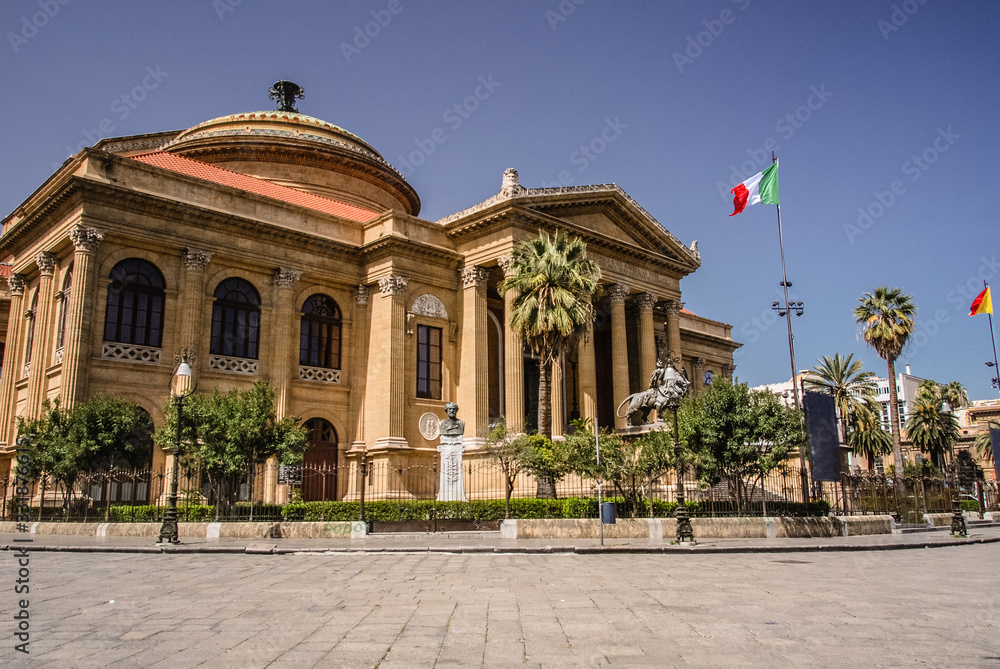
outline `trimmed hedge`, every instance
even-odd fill
[[[464,502],[438,502],[431,500],[379,500],[365,503],[366,520],[385,522],[439,520],[504,520],[504,500],[479,500]],[[295,502],[284,505],[239,503],[222,513],[220,519],[227,521],[247,521],[251,519],[262,521],[354,521],[361,517],[360,502],[321,501],[317,502]],[[561,499],[516,498],[511,500],[511,519],[570,519],[597,518],[599,514],[597,498],[572,497]],[[165,508],[148,505],[136,506],[110,506],[108,517],[109,522],[161,522]],[[768,515],[800,517],[829,515],[830,507],[827,502],[767,504]],[[689,501],[685,503],[691,517],[737,516],[735,504],[727,502],[702,503]],[[215,520],[215,507],[211,505],[180,504],[178,508],[178,521],[183,522],[211,522]],[[649,516],[649,500],[640,500],[634,508],[623,499],[611,497],[604,500],[616,504],[616,514],[621,518]],[[674,517],[677,506],[676,502],[653,500],[654,517]],[[743,516],[761,516],[764,512],[759,502],[742,507]],[[61,509],[53,509],[53,513],[48,520],[63,520]],[[103,514],[95,510],[88,519],[97,522],[103,521]],[[977,505],[969,510],[979,510]]]

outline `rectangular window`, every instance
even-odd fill
[[[417,325],[417,397],[441,400],[441,380],[442,376],[441,361],[441,347],[442,329],[423,325]]]

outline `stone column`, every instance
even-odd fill
[[[550,427],[552,437],[562,436],[565,421],[564,408],[564,367],[566,363],[564,355],[552,364],[551,369],[550,404],[551,416]]]
[[[465,448],[473,448],[480,446],[485,438],[488,425],[489,400],[488,391],[488,354],[486,284],[488,273],[485,269],[477,266],[468,266],[459,271],[463,288],[462,299],[462,330],[458,392],[458,403],[466,422]]]
[[[38,418],[46,391],[46,372],[50,362],[50,336],[52,331],[51,322],[53,299],[53,275],[57,256],[49,252],[42,252],[35,258],[40,274],[37,308],[35,313],[34,334],[28,388],[27,415],[32,418]]]
[[[351,377],[349,381],[351,390],[350,407],[354,430],[352,447],[363,449],[365,438],[365,407],[367,358],[369,343],[370,321],[368,304],[371,290],[366,285],[358,284],[354,290],[356,308],[352,324],[351,338],[352,342],[352,356]]]
[[[581,418],[594,420],[597,416],[597,409],[596,392],[597,387],[596,376],[596,365],[594,343],[593,322],[588,322],[584,336],[577,345],[578,363],[578,389]]]
[[[297,374],[297,361],[294,357],[298,349],[299,335],[299,322],[296,316],[298,308],[294,299],[294,288],[301,275],[301,271],[285,268],[280,268],[275,271],[274,278],[276,289],[276,296],[273,314],[273,357],[271,378],[275,387],[276,401],[276,414],[279,419],[288,415],[292,380]]]
[[[704,375],[705,359],[699,356],[692,358],[692,367],[694,379],[690,379],[695,395],[699,394],[704,388]]]
[[[505,420],[508,431],[515,433],[523,433],[525,416],[524,395],[523,340],[520,332],[512,326],[511,321],[516,295],[514,291],[509,291],[504,294],[504,378]],[[497,259],[506,277],[510,276],[512,269],[512,259],[509,255]]]
[[[376,446],[407,447],[404,428],[405,406],[405,330],[406,326],[405,293],[408,280],[403,276],[391,275],[378,280],[381,294],[372,305],[372,335],[369,350],[365,430],[366,441],[374,437]]]
[[[668,300],[666,303],[667,321],[666,326],[668,338],[668,356],[674,365],[675,369],[681,370],[682,356],[680,330],[680,310],[682,307],[682,303],[675,300]]]
[[[654,328],[653,310],[657,300],[656,296],[649,293],[643,293],[638,297],[639,315],[640,375],[643,384],[643,388],[647,387],[651,376],[655,369],[657,355]]]
[[[20,374],[22,354],[21,349],[21,339],[23,316],[23,296],[25,285],[24,275],[14,274],[7,278],[11,299],[2,377],[0,381],[0,440],[5,444],[12,444],[14,429],[13,402],[14,386]]]
[[[621,284],[613,284],[608,287],[611,305],[612,355],[613,399],[614,406],[617,407],[630,393],[625,310],[625,301],[629,293],[629,288]],[[626,427],[626,418],[616,416],[615,421],[616,428]]]
[[[722,371],[723,377],[731,381],[732,381],[735,369],[735,364],[722,364]]]

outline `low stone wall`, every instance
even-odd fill
[[[362,522],[260,522],[198,523],[182,522],[178,524],[179,538],[228,538],[249,539],[272,538],[354,538],[367,536],[367,525]],[[28,523],[29,531],[35,534],[110,537],[143,537],[158,538],[162,523],[69,523],[35,522]],[[0,533],[17,533],[16,524],[12,522],[0,522]]]
[[[826,517],[783,517],[773,518],[775,530],[773,536],[777,538],[825,538],[843,536],[843,524],[838,517]]]
[[[891,534],[895,528],[895,523],[891,515],[878,515],[876,516],[844,516],[839,518],[844,527],[843,536],[849,536]]]
[[[953,515],[952,513],[931,513],[929,514],[923,514],[923,519],[927,525],[933,527],[950,526],[952,521]]]
[[[860,517],[810,517],[806,518],[768,517],[696,518],[691,519],[693,532],[696,538],[740,538],[744,539],[791,538],[815,538],[892,533],[893,523],[890,516],[864,516]],[[599,537],[600,527],[597,519],[523,519],[503,521],[500,535],[505,539],[593,539]],[[670,539],[676,537],[676,519],[672,518],[652,519],[618,519],[616,524],[604,526],[604,538],[637,538]]]

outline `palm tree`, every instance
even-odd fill
[[[850,416],[850,430],[847,435],[847,443],[855,454],[865,457],[868,463],[868,471],[873,470],[875,458],[889,456],[893,451],[893,443],[891,434],[882,429],[880,411],[881,407],[875,400],[860,404]]]
[[[877,287],[872,293],[866,293],[859,299],[860,305],[855,308],[853,313],[867,345],[887,362],[890,394],[889,410],[893,445],[897,492],[901,498],[906,493],[903,478],[903,460],[900,439],[895,367],[894,363],[913,332],[916,309],[910,296],[903,293],[899,288]]]
[[[499,292],[516,291],[510,321],[513,328],[520,331],[524,339],[539,358],[538,433],[551,438],[550,380],[552,364],[564,353],[571,351],[595,317],[590,297],[597,289],[601,274],[596,263],[586,257],[586,243],[577,238],[569,238],[565,232],[557,232],[553,238],[540,230],[538,237],[520,243],[513,249],[510,273],[499,285]]]
[[[940,392],[941,398],[948,403],[954,410],[968,405],[969,400],[967,391],[959,381],[951,381],[946,385],[942,386]]]
[[[868,399],[874,399],[876,390],[875,374],[869,371],[862,371],[863,363],[859,360],[853,360],[853,353],[844,358],[837,352],[833,357],[825,356],[818,360],[819,364],[809,371],[805,378],[805,388],[831,395],[834,399],[841,424],[843,436],[846,440],[851,416]]]
[[[957,418],[954,413],[944,411],[939,400],[927,397],[918,399],[913,406],[912,412],[906,423],[906,432],[911,443],[923,452],[931,454],[933,460],[943,472],[944,470],[944,454],[960,436],[960,431]]]
[[[974,447],[980,459],[984,460],[988,462],[993,462],[993,453],[990,432],[989,428],[994,427],[1000,427],[1000,425],[993,423],[989,423],[986,430],[980,431],[977,435],[974,443]]]

